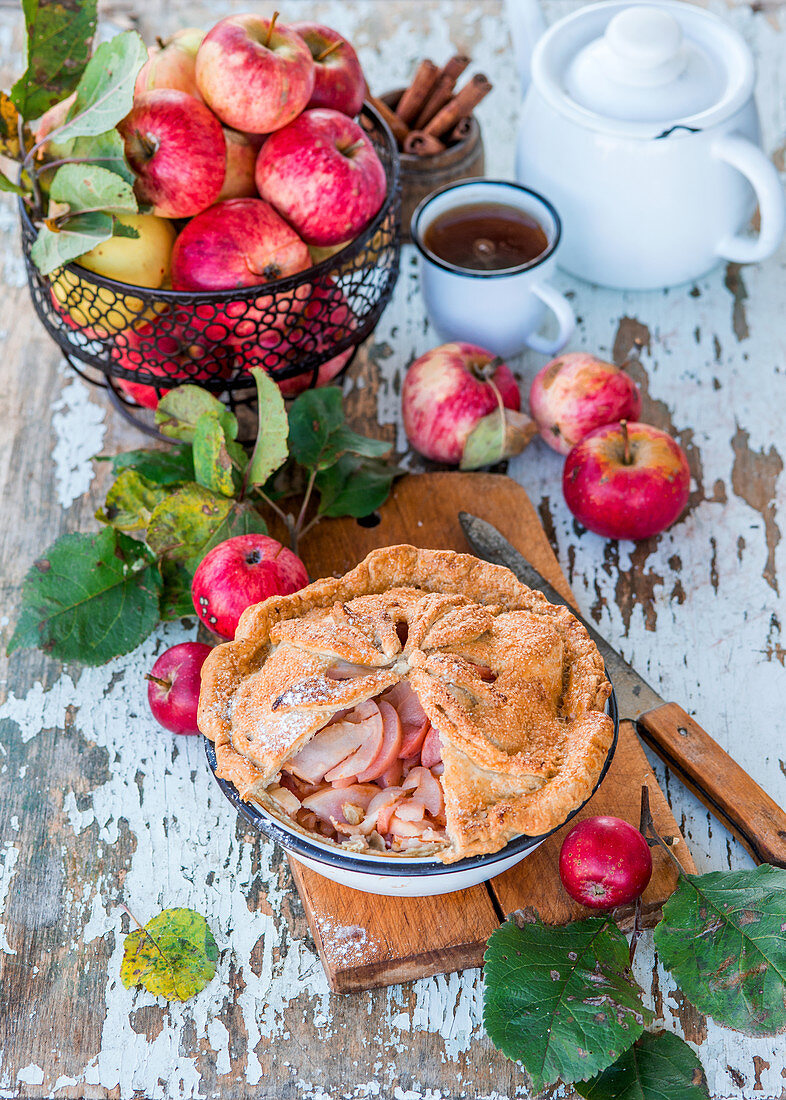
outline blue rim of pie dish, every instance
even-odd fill
[[[613,740],[598,779],[590,795],[559,824],[547,833],[534,837],[522,835],[514,839],[497,853],[465,858],[447,865],[432,857],[400,857],[388,859],[374,857],[358,858],[352,853],[337,847],[333,850],[310,841],[300,834],[288,831],[279,824],[274,816],[242,800],[234,784],[215,775],[217,765],[214,744],[204,737],[206,758],[214,779],[225,796],[241,817],[268,837],[295,855],[330,866],[338,866],[347,871],[375,876],[406,877],[424,877],[451,873],[492,865],[536,846],[560,829],[585,807],[596,792],[607,774],[617,746],[619,729],[619,714],[615,692],[612,687],[607,706],[614,728]]]

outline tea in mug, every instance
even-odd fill
[[[458,206],[439,214],[424,232],[423,242],[427,250],[439,259],[456,267],[471,271],[494,271],[521,267],[537,259],[547,250],[549,243],[547,236],[541,225],[532,215],[517,207],[501,203],[486,202]]]

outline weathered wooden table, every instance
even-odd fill
[[[200,743],[163,734],[148,715],[143,676],[157,652],[190,634],[176,625],[158,631],[138,652],[100,669],[64,668],[32,651],[4,660],[0,717],[0,1095],[10,1097],[305,1097],[315,1100],[396,1096],[400,1100],[527,1095],[521,1073],[493,1050],[481,1027],[481,977],[477,970],[347,998],[330,996],[285,861],[273,847],[239,825],[207,774]],[[529,491],[582,607],[666,696],[681,701],[779,802],[786,801],[783,731],[786,678],[783,518],[786,490],[781,454],[786,403],[786,249],[762,267],[718,269],[696,285],[662,293],[614,294],[560,276],[581,320],[573,344],[621,361],[639,346],[646,419],[674,431],[690,455],[694,483],[688,513],[669,533],[644,543],[616,545],[577,529],[560,497],[560,458],[537,441],[509,468]],[[89,527],[108,472],[92,456],[142,443],[97,393],[70,374],[35,318],[27,299],[13,206],[0,206],[3,241],[0,327],[4,348],[0,444],[3,648],[14,624],[21,580],[30,560],[59,533]],[[289,11],[337,26],[357,44],[374,90],[400,85],[425,52],[440,61],[461,46],[496,83],[480,110],[490,174],[512,175],[517,84],[500,0],[359,0],[351,3],[289,0]],[[120,985],[119,965],[126,922],[120,901],[144,919],[166,906],[190,905],[207,914],[222,949],[219,975],[192,1003],[170,1006]],[[786,1085],[785,1039],[752,1040],[718,1028],[691,1009],[659,964],[645,935],[635,966],[660,1022],[697,1045],[715,1097],[784,1097]],[[399,412],[400,381],[410,360],[436,342],[424,321],[413,255],[405,252],[396,296],[345,384],[351,414],[405,448]],[[740,30],[756,53],[765,148],[784,167],[786,15],[780,3],[725,4],[711,4]],[[691,795],[657,768],[701,870],[745,866],[750,860]],[[148,40],[186,24],[206,24],[246,3],[122,1],[104,11],[106,31],[137,24]],[[23,68],[21,18],[17,5],[1,5],[2,86]],[[525,385],[543,359],[529,354],[518,364]],[[571,9],[572,2],[548,0],[549,20]]]

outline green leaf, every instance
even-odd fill
[[[96,666],[135,648],[158,623],[158,602],[161,580],[154,557],[144,544],[109,526],[95,534],[68,534],[58,539],[30,569],[24,581],[21,614],[8,651],[36,646],[60,660],[76,660]]]
[[[355,455],[343,455],[332,467],[319,471],[314,482],[320,494],[318,513],[324,516],[334,517],[347,515],[359,518],[369,515],[384,503],[390,492],[393,480],[404,473],[403,469],[380,462],[365,460]]]
[[[155,421],[161,432],[169,437],[189,443],[193,443],[197,421],[203,413],[216,413],[228,440],[236,440],[238,428],[236,417],[219,400],[200,386],[192,384],[186,384],[167,391],[160,400],[155,415]]]
[[[665,1031],[644,1034],[612,1065],[591,1080],[575,1084],[576,1091],[587,1100],[709,1100],[709,1093],[702,1065],[690,1046],[677,1036]]]
[[[14,85],[11,92],[11,98],[22,116],[29,120],[41,116],[49,107],[63,99],[73,90],[82,75],[88,60],[96,25],[97,0],[23,0],[22,5],[25,17],[27,33],[27,69]]]
[[[329,446],[330,439],[334,432],[345,424],[341,390],[336,387],[324,387],[304,391],[292,404],[289,414],[289,444],[290,452],[298,463],[307,467],[318,467]]]
[[[67,204],[73,215],[88,210],[98,210],[113,214],[137,213],[138,205],[131,185],[113,171],[94,164],[65,164],[57,170],[51,183],[50,197],[55,202]]]
[[[113,234],[113,221],[111,215],[103,213],[86,213],[69,218],[56,232],[47,226],[41,227],[31,249],[31,257],[43,275],[49,274],[110,238]]]
[[[27,193],[25,189],[13,182],[0,172],[0,191],[12,193],[18,195],[24,195]]]
[[[391,448],[391,444],[359,435],[345,426],[341,389],[335,387],[326,387],[306,391],[293,402],[289,417],[290,433],[289,437],[290,449],[297,462],[309,468],[323,470],[335,463],[343,455],[349,453],[372,458],[386,454]]]
[[[146,537],[149,545],[156,554],[165,554],[173,560],[185,564],[188,569],[195,569],[206,553],[220,542],[237,535],[252,533],[268,533],[263,519],[250,504],[221,496],[197,484],[187,484],[173,493],[157,507],[151,518]]]
[[[655,944],[665,966],[671,970],[684,994],[698,1010],[713,1017],[719,1024],[756,1036],[775,1035],[786,1030],[786,870],[764,864],[752,870],[714,872],[699,876],[681,876],[676,890],[664,907],[662,920],[655,930]]]
[[[140,235],[138,229],[130,225],[124,223],[117,218],[113,219],[113,236],[134,239],[138,239]]]
[[[99,164],[117,174],[130,183],[134,183],[135,177],[126,160],[123,141],[116,129],[112,128],[100,134],[82,136],[74,140],[70,156],[82,158],[93,163]]]
[[[163,589],[160,600],[160,616],[163,621],[195,616],[196,615],[191,594],[191,584],[194,576],[183,564],[167,559],[163,559],[160,564],[163,581]]]
[[[168,1001],[186,1001],[202,990],[215,975],[218,950],[214,937],[204,917],[192,909],[186,908],[165,909],[141,928],[126,935],[120,973],[125,988],[141,985],[155,996],[162,996]]]
[[[98,521],[124,531],[143,530],[147,528],[152,513],[158,504],[168,495],[171,490],[149,481],[135,470],[127,469],[122,471],[108,491],[104,507],[95,513],[95,517]]]
[[[288,419],[282,395],[278,386],[263,369],[258,367],[251,370],[256,382],[259,414],[257,436],[248,471],[248,484],[253,485],[264,485],[275,471],[281,467],[288,457],[287,437],[288,433]]]
[[[497,463],[503,459],[520,453],[537,432],[536,424],[526,415],[514,410],[498,408],[479,420],[466,440],[460,464],[461,470],[471,470]]]
[[[194,480],[192,449],[189,445],[166,448],[166,450],[142,449],[119,453],[112,458],[112,472],[116,476],[126,469],[132,469],[148,480],[160,485],[173,485]]]
[[[99,45],[86,67],[77,87],[76,100],[69,113],[68,122],[55,134],[59,143],[76,137],[102,134],[112,128],[126,116],[132,107],[135,78],[148,56],[144,43],[136,31],[126,31]]]
[[[490,936],[485,956],[484,1023],[493,1044],[507,1056],[522,1063],[536,1092],[560,1078],[567,1083],[585,1080],[610,1065],[637,1039],[651,1016],[642,1005],[641,992],[632,975],[628,960],[628,944],[622,932],[603,918],[592,918],[562,927],[546,926],[539,919],[522,927],[509,920]]]
[[[193,458],[196,482],[204,487],[228,497],[233,497],[235,493],[235,467],[244,468],[247,457],[242,447],[227,438],[218,413],[212,411],[199,415],[194,429]]]

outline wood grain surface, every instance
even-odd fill
[[[481,965],[487,939],[501,915],[518,909],[535,910],[546,923],[561,924],[590,912],[572,901],[562,888],[557,867],[559,852],[568,824],[516,866],[486,884],[454,894],[415,899],[381,897],[347,889],[290,859],[291,867],[332,991],[346,993]],[[566,598],[573,598],[526,491],[509,478],[500,475],[451,473],[411,475],[399,481],[373,527],[362,527],[349,518],[318,526],[305,554],[310,576],[320,576],[347,569],[375,547],[405,542],[427,548],[449,548],[469,552],[457,515],[462,509],[493,523]],[[621,817],[638,826],[643,783],[648,785],[654,821],[662,835],[676,838],[675,853],[688,871],[696,869],[663,794],[657,784],[631,725],[625,723],[612,766],[604,782],[579,817],[601,814]],[[666,853],[654,850],[653,876],[643,898],[644,925],[653,926],[676,884],[677,874]],[[631,925],[633,910],[630,906],[614,915],[624,929]]]
[[[482,1028],[482,979],[477,969],[344,997],[331,995],[285,859],[226,813],[195,740],[165,736],[148,717],[143,676],[163,648],[194,636],[193,623],[162,627],[138,651],[95,671],[60,665],[35,651],[0,659],[0,1096],[28,1098],[282,1100],[514,1100],[530,1095],[521,1070],[494,1052]],[[587,350],[619,363],[636,354],[630,369],[643,391],[642,419],[674,433],[688,453],[692,476],[689,508],[672,530],[638,545],[603,540],[577,526],[561,498],[562,458],[537,439],[507,470],[528,491],[580,608],[664,697],[678,701],[782,805],[786,804],[783,704],[786,694],[786,566],[783,410],[786,406],[786,250],[759,266],[722,265],[694,283],[665,292],[621,293],[595,288],[556,271],[553,283],[571,298],[579,322],[569,350]],[[104,397],[72,375],[32,313],[25,286],[14,200],[0,195],[0,336],[3,358],[0,428],[0,630],[4,649],[16,620],[20,583],[29,563],[60,533],[95,528],[93,516],[105,493],[109,469],[92,458],[145,443],[113,413]],[[489,176],[512,178],[519,87],[502,0],[289,0],[281,18],[315,19],[336,27],[355,44],[373,91],[404,86],[419,59],[467,52],[496,87],[478,108]],[[655,953],[650,933],[644,933],[634,967],[656,1022],[693,1042],[716,1100],[783,1100],[785,1038],[750,1038],[723,1029],[693,1010]],[[414,252],[406,248],[394,298],[350,370],[343,389],[353,426],[391,441],[408,467],[422,469],[402,430],[399,393],[408,363],[440,341],[423,314]],[[222,949],[217,977],[193,1003],[173,1007],[122,987],[117,976],[127,922],[120,903],[145,920],[166,905],[190,905],[206,914]],[[782,171],[786,157],[786,8],[776,1],[706,0],[705,6],[740,31],[755,55],[764,149]],[[109,0],[101,5],[102,37],[134,26],[149,43],[187,25],[208,27],[220,16],[251,7],[246,0]],[[701,871],[753,866],[749,855],[667,768],[649,758]],[[0,4],[0,85],[7,90],[24,68],[21,4]],[[529,353],[511,362],[524,394],[545,357]],[[547,24],[578,7],[582,0],[542,0]]]

